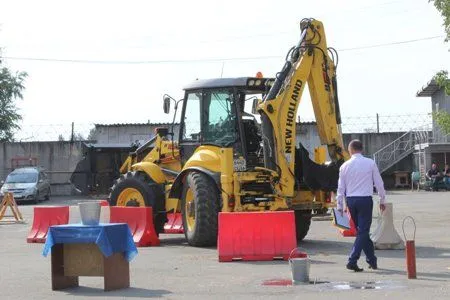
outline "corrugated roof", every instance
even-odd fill
[[[84,143],[86,147],[91,148],[122,148],[126,149],[131,148],[131,143],[110,143],[112,144],[106,143]]]
[[[416,93],[416,96],[419,97],[431,97],[433,94],[441,89],[437,83],[433,80],[431,80],[424,86],[423,86],[421,90]]]
[[[117,127],[134,126],[169,126],[173,124],[171,123],[113,123],[111,124],[94,124],[96,128],[97,127]],[[175,123],[175,125],[180,125],[177,123]]]

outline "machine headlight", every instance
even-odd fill
[[[249,80],[248,83],[249,86],[254,86],[255,84],[255,80]]]
[[[273,85],[274,81],[275,80],[267,80],[265,84],[266,86],[271,87]]]
[[[259,86],[260,84],[261,86],[262,81],[259,79],[255,81],[255,85]]]

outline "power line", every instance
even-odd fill
[[[76,63],[99,64],[154,64],[177,63],[182,63],[205,62],[215,62],[232,61],[253,60],[270,59],[275,58],[279,58],[282,56],[271,56],[249,57],[221,58],[199,59],[175,60],[155,60],[133,61],[107,61],[93,60],[71,59],[65,59],[43,58],[21,57],[13,57],[5,56],[7,57],[2,57],[3,59],[20,60],[34,61],[55,62]]]
[[[342,49],[339,50],[339,52],[350,51],[364,49],[368,49],[380,47],[396,45],[404,44],[422,41],[435,39],[445,37],[442,35],[438,35],[440,36],[435,36],[422,38],[410,40],[394,42],[389,43],[379,44],[367,46],[357,47]]]
[[[279,59],[283,56],[275,56],[244,57],[224,58],[218,58],[175,60],[150,60],[134,61],[104,60],[106,61],[98,60],[70,59],[44,58],[26,57],[7,56],[1,57],[4,59],[16,60],[31,61],[54,62],[69,63],[100,64],[121,64],[125,65],[140,64],[156,64],[179,63],[187,63],[210,62],[242,61],[244,61],[274,59]],[[434,36],[402,41],[379,44],[357,47],[340,49],[338,52],[352,51],[365,49],[369,49],[381,47],[392,46],[429,40],[445,37],[442,35]]]

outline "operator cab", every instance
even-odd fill
[[[255,99],[262,99],[274,82],[273,78],[240,77],[242,78],[225,78],[202,80],[197,80],[184,88],[185,92],[181,117],[179,141],[182,163],[186,161],[199,145],[211,145],[228,148],[232,147],[235,158],[242,162],[239,167],[241,171],[257,166],[263,166],[263,157],[261,149],[261,139],[259,117],[252,114],[252,107]]]

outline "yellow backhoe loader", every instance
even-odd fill
[[[130,206],[153,206],[155,230],[161,234],[168,213],[181,212],[185,235],[189,244],[195,246],[212,246],[217,242],[219,212],[241,212],[295,210],[297,240],[303,239],[309,230],[312,211],[322,211],[334,205],[330,195],[337,187],[338,169],[348,156],[344,149],[340,127],[340,115],[337,95],[336,72],[337,52],[327,47],[323,24],[319,20],[305,19],[300,22],[301,34],[299,43],[289,50],[284,67],[274,78],[253,77],[198,80],[186,87],[184,99],[177,101],[168,95],[164,96],[164,111],[169,114],[171,103],[175,103],[174,122],[178,106],[181,106],[181,117],[178,141],[174,141],[172,128],[159,128],[154,138],[131,153],[121,168],[122,175],[113,185],[109,199],[111,205]],[[315,150],[315,162],[309,158],[309,154],[297,139],[296,122],[297,110],[306,84],[308,84],[322,146]],[[331,162],[325,164],[327,152]]]

